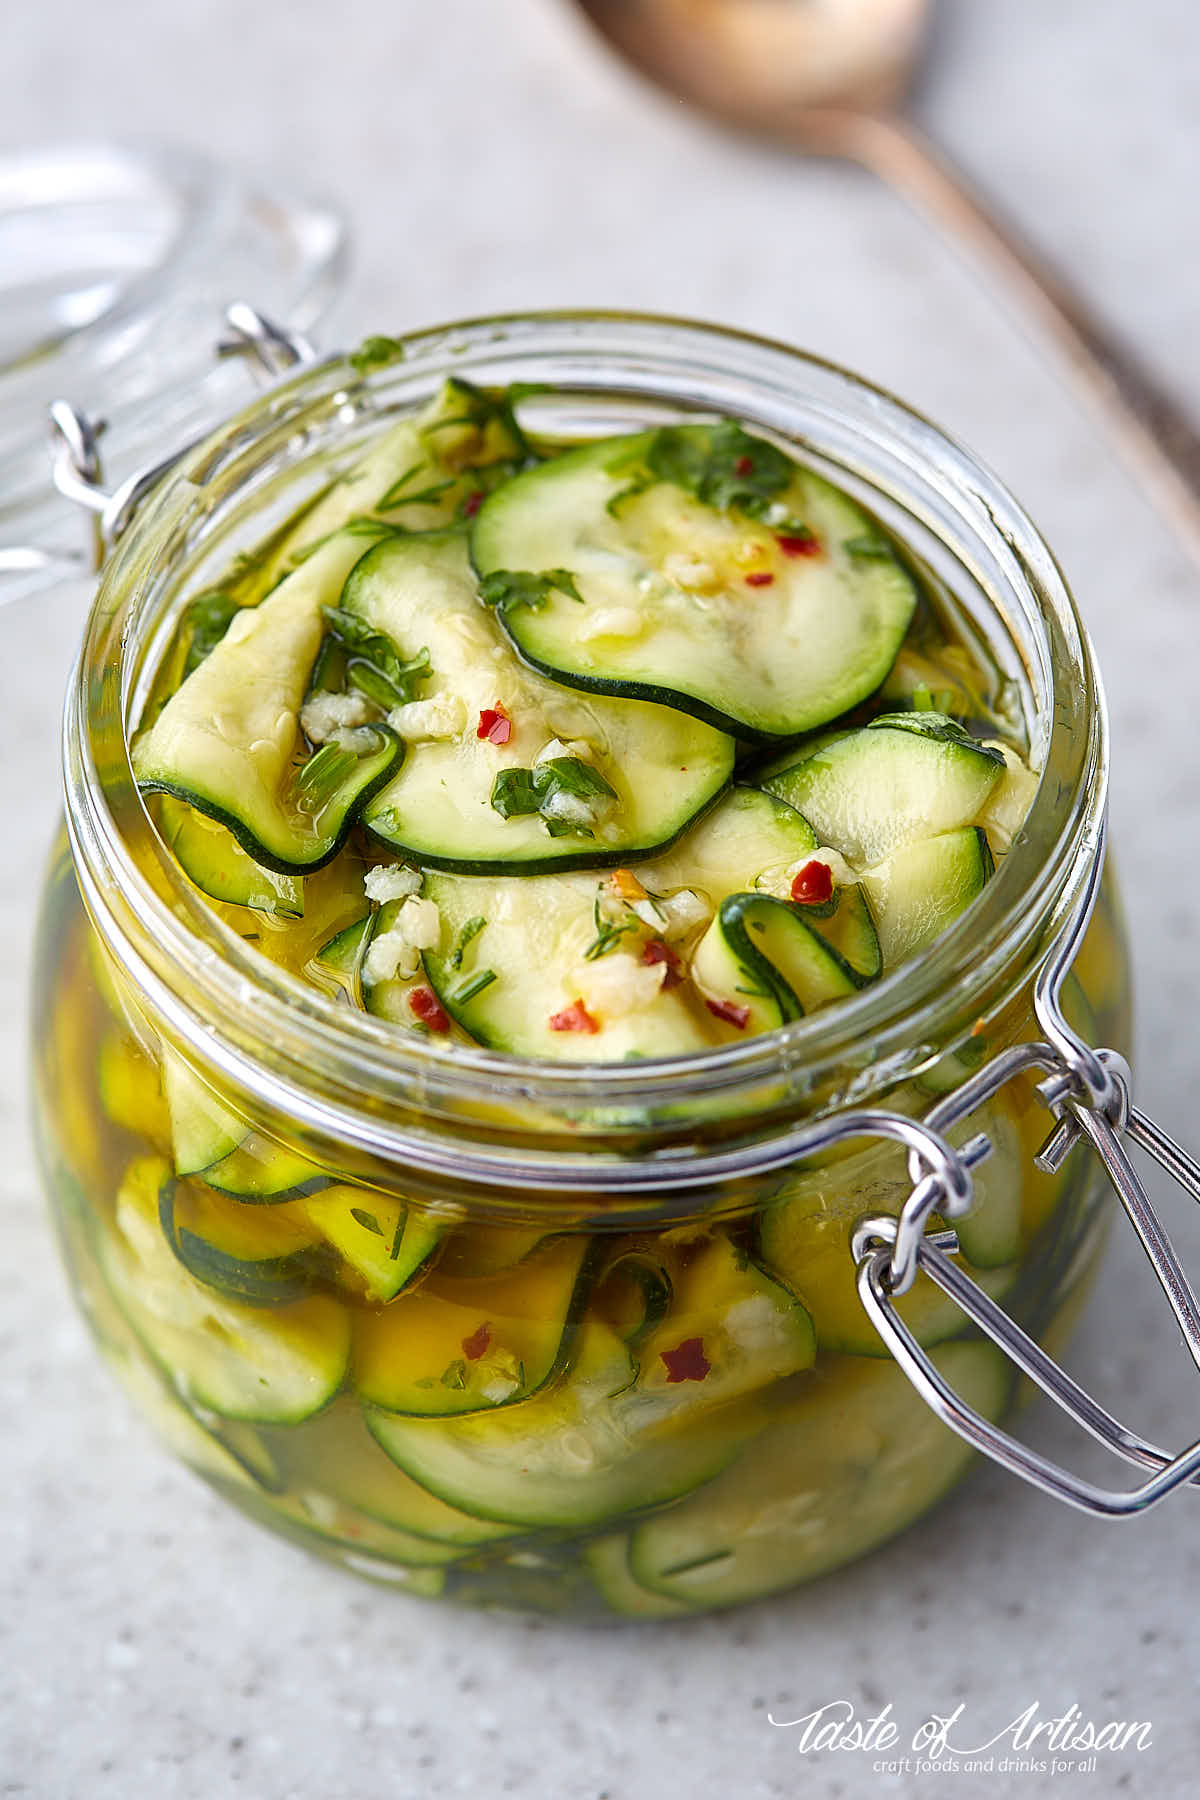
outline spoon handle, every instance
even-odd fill
[[[1191,555],[1200,562],[1200,430],[1181,404],[1135,354],[1103,322],[1063,275],[984,199],[949,161],[904,121],[888,115],[829,108],[804,115],[805,147],[862,163],[904,195],[958,241],[990,263],[1025,310],[1033,316],[1062,353],[1080,390],[1099,410],[1158,507],[1184,540]]]

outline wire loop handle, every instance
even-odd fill
[[[1091,920],[1103,870],[1104,835],[1101,831],[1085,891],[1054,943],[1035,985],[1034,1011],[1046,1039],[1004,1049],[929,1111],[920,1123],[950,1160],[934,1170],[923,1152],[909,1149],[909,1172],[914,1186],[897,1219],[888,1213],[859,1219],[852,1237],[859,1297],[881,1339],[922,1397],[943,1422],[990,1458],[1043,1492],[1096,1517],[1123,1518],[1142,1512],[1185,1483],[1200,1482],[1200,1440],[1175,1456],[1137,1436],[1090,1397],[949,1256],[958,1246],[953,1233],[925,1230],[933,1212],[951,1221],[971,1207],[970,1166],[989,1152],[989,1140],[977,1137],[957,1153],[945,1142],[945,1132],[995,1096],[1009,1080],[1035,1069],[1045,1073],[1036,1091],[1056,1123],[1036,1162],[1053,1174],[1082,1138],[1093,1146],[1161,1284],[1194,1362],[1200,1367],[1200,1304],[1128,1154],[1125,1138],[1142,1147],[1194,1199],[1200,1202],[1200,1165],[1130,1103],[1130,1068],[1117,1052],[1084,1044],[1062,1014],[1061,989]],[[1156,1472],[1132,1491],[1097,1487],[1046,1459],[976,1413],[952,1390],[898,1313],[894,1301],[909,1288],[920,1270],[927,1274],[979,1329],[1072,1420],[1126,1461]]]

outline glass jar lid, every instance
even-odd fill
[[[102,442],[106,472],[117,481],[217,422],[247,399],[246,369],[217,355],[227,305],[244,298],[300,333],[319,323],[338,294],[344,265],[345,233],[336,210],[266,188],[203,154],[177,149],[83,143],[0,157],[0,599],[55,579],[78,559],[83,541],[77,509],[55,493],[48,473],[47,410],[62,395],[92,418],[106,421]]]

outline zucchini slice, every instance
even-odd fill
[[[170,1168],[161,1158],[142,1158],[129,1167],[118,1196],[115,1226],[102,1234],[100,1254],[106,1278],[118,1304],[139,1340],[191,1407],[205,1408],[229,1419],[293,1424],[321,1410],[341,1388],[348,1366],[351,1330],[345,1309],[332,1299],[316,1295],[265,1310],[225,1298],[191,1276],[167,1244],[158,1217],[158,1195]]]
[[[277,1305],[305,1297],[320,1275],[329,1273],[329,1258],[322,1248],[320,1235],[307,1221],[281,1209],[244,1208],[240,1203],[171,1177],[163,1181],[159,1191],[159,1217],[165,1240],[182,1265],[195,1279],[231,1299],[252,1305]]]
[[[278,1456],[297,1487],[319,1481],[320,1489],[341,1504],[436,1548],[465,1551],[512,1535],[508,1526],[480,1519],[443,1502],[410,1478],[384,1453],[367,1431],[360,1409],[338,1404],[311,1422],[295,1448],[280,1434]]]
[[[635,1528],[627,1563],[633,1582],[668,1599],[706,1607],[737,1605],[827,1572],[873,1548],[917,1518],[964,1474],[972,1453],[968,1445],[942,1425],[897,1366],[844,1359],[824,1364],[806,1376],[793,1401],[724,1474],[694,1497]],[[933,1354],[940,1371],[972,1407],[991,1421],[1002,1416],[1012,1391],[1012,1371],[992,1344],[974,1342],[946,1346]]]
[[[300,877],[265,868],[247,852],[226,826],[178,799],[166,794],[159,795],[156,808],[158,828],[189,879],[211,898],[227,903],[251,907],[284,918],[300,918],[304,910],[304,882]]]
[[[866,514],[842,493],[768,443],[727,422],[672,427],[580,447],[513,478],[483,502],[471,530],[471,556],[521,657],[559,681],[596,692],[638,697],[680,708],[742,738],[767,741],[816,728],[865,699],[886,677],[913,615],[917,595],[912,581]]]
[[[327,1187],[330,1178],[324,1171],[287,1147],[250,1128],[246,1120],[227,1106],[176,1052],[162,1046],[162,1080],[171,1127],[176,1175],[201,1177],[213,1189],[243,1200],[273,1204]]]
[[[696,950],[692,967],[694,979],[710,998],[713,1011],[739,1030],[765,1031],[790,1022],[817,1007],[855,992],[866,981],[806,919],[809,909],[763,894],[739,893],[726,898]]]
[[[447,1221],[419,1211],[401,1199],[380,1191],[337,1183],[297,1202],[297,1207],[363,1283],[370,1298],[384,1303],[392,1300],[428,1267],[450,1227]]]
[[[968,826],[909,844],[863,875],[861,885],[871,905],[884,962],[890,969],[929,944],[945,930],[981,891],[995,869],[985,830],[977,826]]]
[[[915,840],[954,831],[975,821],[1006,770],[1002,752],[977,742],[949,717],[928,712],[880,715],[863,728],[823,741],[762,778],[764,788],[802,812],[824,843],[835,848],[855,864],[873,867]]]
[[[718,794],[732,771],[734,745],[727,736],[669,709],[629,700],[583,699],[523,667],[491,615],[479,602],[464,539],[458,532],[392,536],[366,554],[347,579],[340,606],[389,638],[406,657],[428,650],[432,673],[420,701],[391,715],[397,729],[418,732],[398,773],[372,797],[362,816],[369,829],[391,847],[427,866],[464,872],[602,866],[651,854],[673,841]],[[524,793],[519,802],[503,793],[503,782],[544,779],[538,758],[558,775],[542,795]],[[575,792],[581,778],[597,791]]]
[[[318,868],[336,854],[364,802],[390,777],[403,754],[403,742],[385,725],[362,727],[360,752],[334,750],[318,772],[316,767],[324,751],[297,764],[303,743],[298,720],[325,627],[322,604],[337,602],[344,580],[365,549],[364,535],[344,529],[323,543],[257,605],[237,612],[224,636],[180,686],[132,748],[133,769],[143,793],[167,793],[224,824],[248,855],[265,867],[291,876]]]
[[[568,1377],[519,1405],[448,1420],[406,1418],[369,1409],[368,1426],[386,1453],[416,1481],[448,1504],[474,1515],[521,1527],[548,1526],[579,1530],[682,1497],[726,1467],[761,1420],[750,1407],[726,1408],[703,1430],[679,1435],[663,1429],[631,1443],[619,1399],[636,1377],[630,1348],[607,1326],[587,1320],[581,1329],[578,1355]]]
[[[604,880],[588,873],[482,879],[430,873],[424,891],[439,906],[443,948],[423,955],[428,977],[446,1011],[479,1043],[527,1056],[574,1060],[618,1061],[630,1055],[671,1056],[706,1047],[714,1040],[705,1015],[689,996],[687,988],[663,986],[641,998],[635,994],[627,1011],[589,1014],[586,1029],[571,1025],[571,1010],[580,997],[576,986],[602,959],[588,960],[588,949],[602,939],[596,918],[607,887]],[[638,942],[632,930],[603,957],[604,974],[614,969],[634,983],[640,976],[635,955],[620,946]],[[486,922],[471,939],[460,968],[454,968],[448,945],[458,945],[469,922],[481,918]]]
[[[589,1241],[576,1234],[549,1240],[511,1270],[483,1280],[449,1280],[433,1275],[416,1291],[382,1312],[362,1314],[356,1322],[354,1360],[356,1389],[366,1402],[393,1413],[420,1416],[451,1416],[491,1410],[523,1401],[548,1382],[570,1353],[580,1313],[593,1277]]]
[[[693,1609],[686,1601],[677,1600],[642,1587],[632,1576],[628,1560],[631,1537],[626,1533],[615,1533],[591,1539],[583,1547],[583,1560],[599,1593],[613,1612],[626,1617],[641,1618],[675,1618],[688,1615]]]
[[[469,1511],[519,1525],[589,1526],[681,1496],[716,1473],[762,1420],[756,1397],[779,1377],[809,1367],[815,1352],[811,1322],[795,1298],[720,1237],[691,1246],[655,1246],[639,1254],[639,1239],[617,1246],[594,1312],[581,1325],[578,1356],[567,1375],[521,1405],[450,1422],[394,1419],[372,1411],[370,1427],[390,1457],[442,1498]],[[667,1306],[647,1306],[637,1270],[650,1258],[657,1263]],[[614,1289],[614,1281],[640,1290],[632,1322]]]

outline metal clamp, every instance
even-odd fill
[[[1124,1148],[1126,1138],[1142,1148],[1195,1200],[1200,1200],[1200,1165],[1131,1104],[1129,1067],[1117,1053],[1084,1044],[1062,1014],[1061,990],[1086,932],[1099,890],[1105,848],[1102,831],[1085,893],[1054,943],[1034,989],[1034,1010],[1045,1040],[1007,1048],[915,1123],[939,1154],[909,1151],[911,1192],[899,1215],[870,1215],[858,1221],[852,1239],[860,1300],[888,1350],[933,1411],[972,1446],[1042,1491],[1092,1515],[1119,1519],[1142,1512],[1184,1483],[1200,1481],[1200,1440],[1174,1455],[1134,1434],[1100,1406],[949,1257],[958,1245],[953,1233],[926,1230],[934,1212],[951,1222],[971,1207],[971,1169],[992,1147],[979,1136],[955,1152],[943,1134],[997,1094],[1011,1079],[1032,1070],[1045,1073],[1036,1091],[1056,1122],[1036,1162],[1053,1173],[1082,1138],[1095,1148],[1174,1312],[1192,1358],[1200,1367],[1200,1306],[1160,1219]],[[955,1393],[899,1315],[895,1302],[921,1271],[928,1275],[976,1327],[1076,1423],[1127,1462],[1157,1471],[1141,1487],[1111,1491],[1091,1484],[1030,1449],[973,1410]]]
[[[58,399],[50,408],[54,483],[60,493],[93,515],[92,567],[98,570],[107,554],[127,528],[140,502],[203,438],[192,439],[153,466],[135,473],[110,493],[104,482],[98,443],[106,428],[105,420],[91,419],[69,402]],[[315,361],[315,351],[306,339],[279,326],[243,301],[228,306],[223,317],[233,336],[217,343],[217,354],[222,357],[246,356],[263,385],[269,385],[297,366]]]

